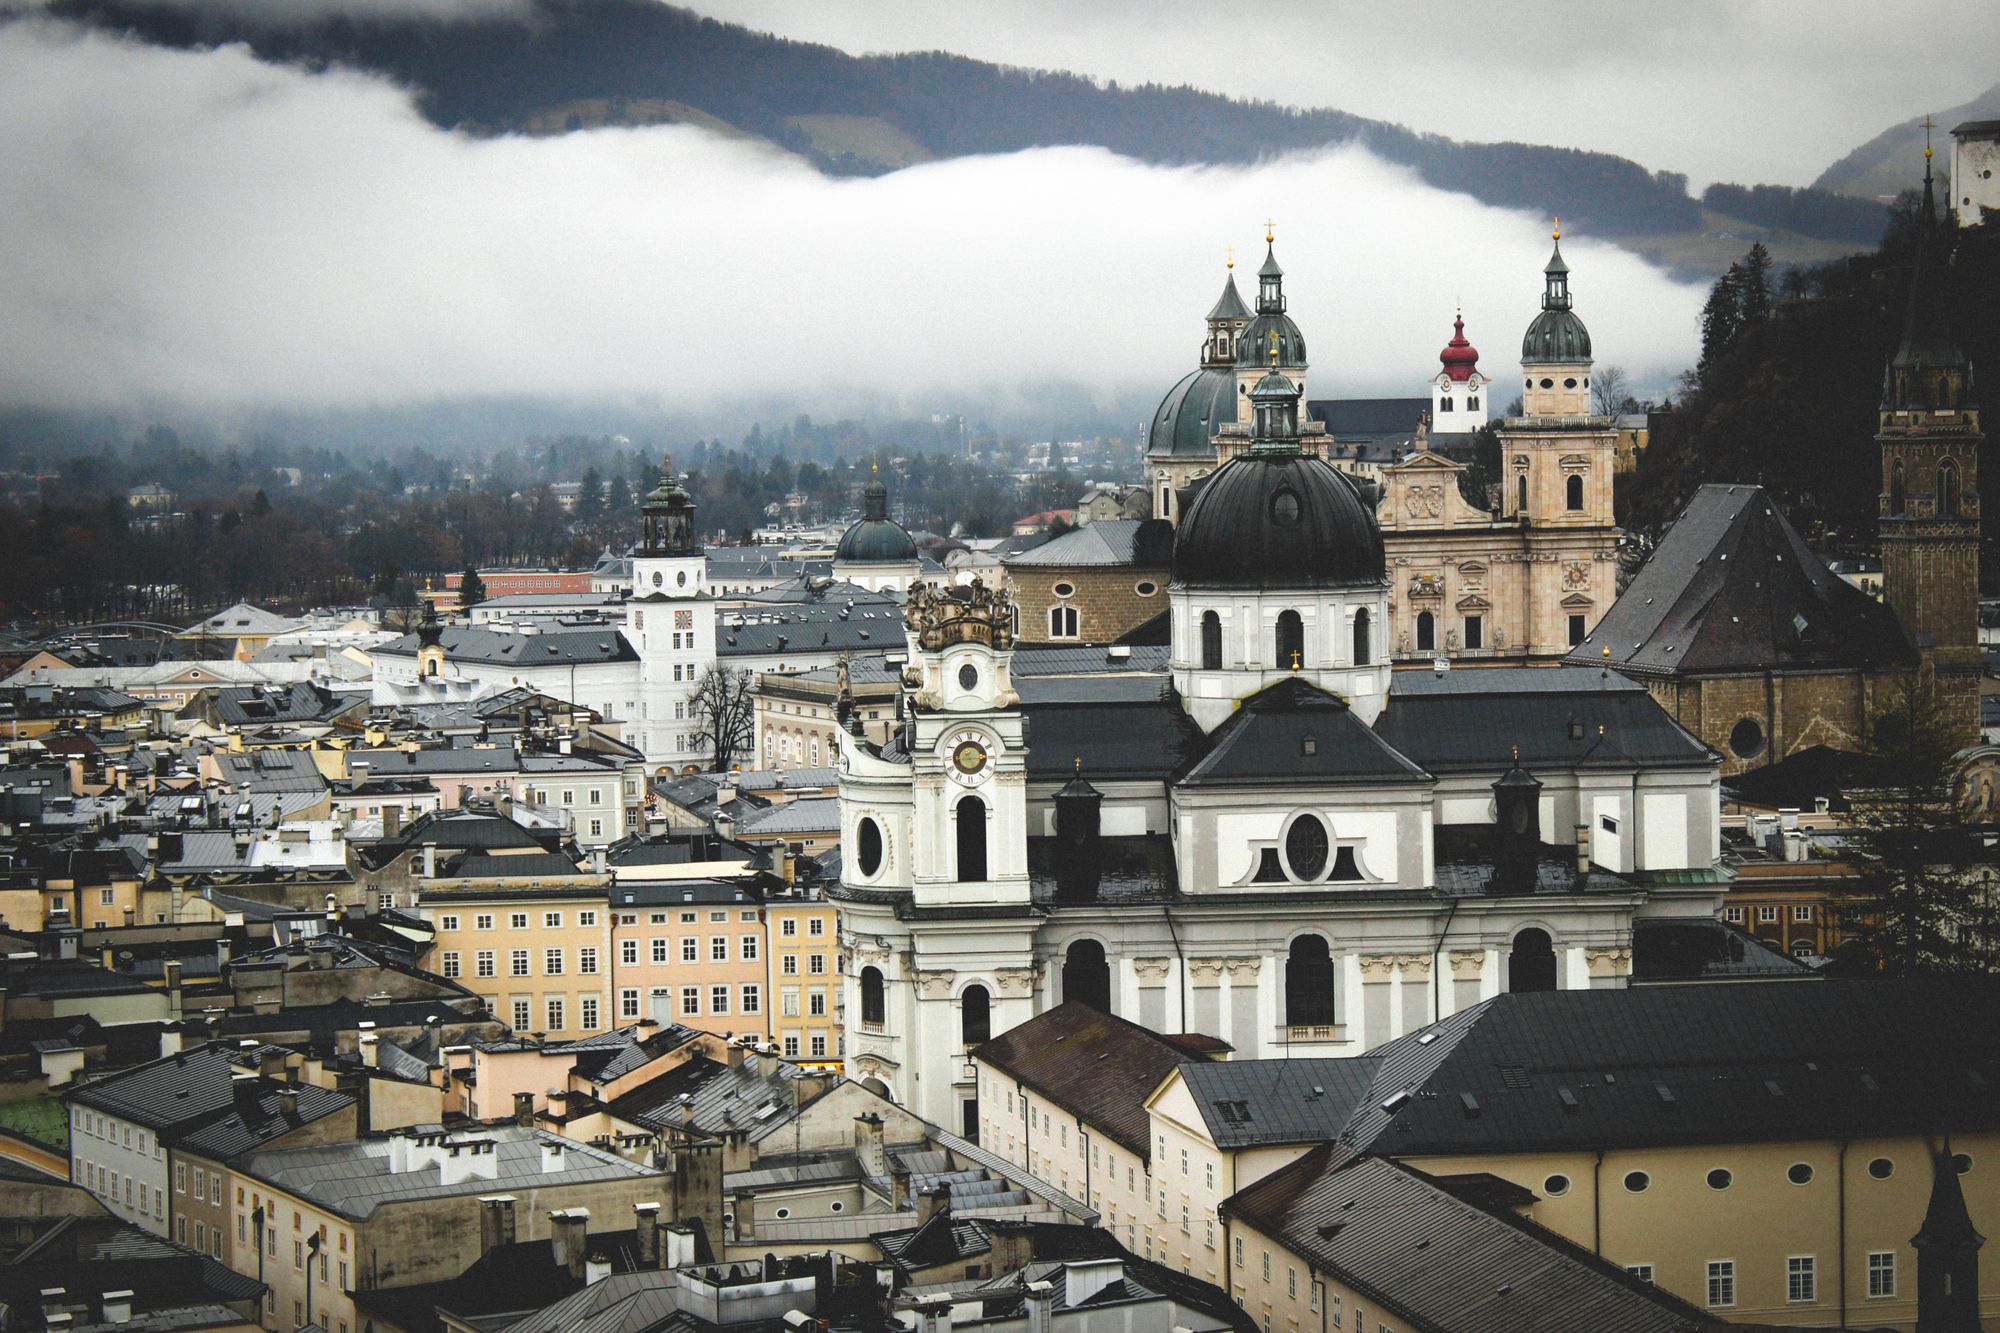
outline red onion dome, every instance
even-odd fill
[[[1467,381],[1477,368],[1478,352],[1464,337],[1464,322],[1461,315],[1454,319],[1454,335],[1440,354],[1440,361],[1449,377],[1454,381],[1461,382]]]

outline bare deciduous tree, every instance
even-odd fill
[[[751,691],[753,673],[743,669],[712,665],[705,669],[697,682],[691,703],[692,715],[699,724],[703,747],[711,750],[713,771],[726,771],[738,753],[749,752],[752,746],[754,713]]]

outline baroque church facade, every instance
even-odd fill
[[[1631,976],[1635,930],[1650,918],[1712,922],[1721,891],[1717,760],[1632,683],[1605,671],[1536,668],[1394,673],[1396,610],[1408,589],[1371,496],[1314,452],[1315,431],[1300,419],[1303,348],[1273,305],[1278,276],[1267,260],[1259,307],[1238,338],[1263,337],[1266,361],[1243,392],[1249,415],[1221,434],[1227,453],[1198,487],[1180,487],[1170,587],[1170,678],[1016,678],[1016,609],[1004,589],[914,587],[907,602],[895,728],[885,742],[869,740],[851,711],[839,754],[842,857],[833,896],[842,910],[849,1072],[943,1125],[978,1123],[969,1047],[1062,1002],[1081,1001],[1163,1031],[1219,1035],[1244,1057],[1353,1054],[1504,990],[1624,986]],[[1572,436],[1592,431],[1568,386],[1588,348],[1558,336],[1534,372],[1553,381],[1518,434],[1529,498],[1566,486],[1561,463]]]
[[[1573,306],[1559,232],[1545,276],[1542,306],[1522,340],[1522,416],[1498,420],[1490,396],[1504,389],[1482,373],[1459,316],[1430,387],[1434,419],[1461,432],[1495,422],[1501,445],[1500,496],[1495,510],[1467,501],[1460,485],[1466,467],[1425,444],[1384,468],[1373,502],[1392,574],[1383,643],[1395,662],[1515,663],[1558,660],[1582,640],[1616,597],[1618,531],[1613,514],[1616,433],[1612,421],[1591,411],[1592,350],[1589,333]],[[1304,395],[1308,367],[1305,342],[1290,314],[1270,233],[1254,312],[1243,303],[1232,273],[1207,319],[1199,366],[1170,389],[1150,421],[1147,462],[1156,515],[1175,521],[1211,475],[1250,445],[1253,409],[1250,388],[1268,369],[1284,375]],[[1339,441],[1315,422],[1301,429],[1301,450],[1323,459]]]

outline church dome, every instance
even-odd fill
[[[1542,310],[1530,324],[1524,336],[1521,361],[1525,364],[1587,362],[1591,360],[1591,341],[1586,327],[1572,309],[1568,283],[1569,268],[1561,256],[1558,230],[1555,249],[1545,271],[1545,291]]]
[[[1274,366],[1287,369],[1304,369],[1307,365],[1307,353],[1303,337],[1294,321],[1283,312],[1267,312],[1260,314],[1247,325],[1239,339],[1236,362],[1238,367]],[[1274,345],[1277,353],[1273,359]]]
[[[1466,382],[1477,370],[1478,352],[1464,337],[1464,322],[1461,314],[1454,321],[1454,336],[1441,352],[1439,358],[1445,374],[1455,382]]]
[[[877,476],[870,481],[864,491],[864,517],[847,528],[838,545],[834,557],[835,564],[908,564],[920,559],[915,542],[901,525],[887,517],[887,488]]]
[[[1147,447],[1149,455],[1213,456],[1213,438],[1219,426],[1238,420],[1236,378],[1232,369],[1210,368],[1190,372],[1166,394],[1150,421]]]
[[[1241,454],[1209,477],[1181,520],[1174,551],[1174,578],[1186,585],[1258,588],[1365,586],[1381,583],[1385,569],[1382,537],[1373,513],[1350,480],[1319,458],[1293,451]]]

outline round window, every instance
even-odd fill
[[[874,818],[865,816],[859,822],[858,830],[857,865],[863,876],[871,877],[878,873],[882,867],[884,851],[884,841],[881,827]]]
[[[1577,380],[1573,377],[1567,377],[1564,381],[1564,387],[1568,389],[1575,389],[1577,386]]]
[[[1961,1176],[1969,1173],[1973,1166],[1973,1159],[1969,1154],[1961,1153],[1955,1153],[1952,1159],[1953,1166],[1956,1173]]]
[[[1894,1164],[1889,1158],[1879,1157],[1869,1161],[1867,1168],[1868,1174],[1873,1178],[1879,1180],[1885,1180],[1893,1176]]]
[[[1561,1197],[1568,1192],[1571,1182],[1567,1176],[1560,1174],[1552,1174],[1545,1179],[1543,1188],[1545,1194],[1551,1197]]]
[[[978,686],[980,677],[977,667],[973,664],[968,662],[961,666],[958,673],[958,681],[961,688],[967,691],[975,690]]]
[[[1645,1192],[1650,1187],[1650,1176],[1644,1171],[1632,1171],[1625,1176],[1623,1183],[1628,1192],[1637,1193]]]
[[[684,587],[687,583],[687,574],[684,570],[677,573],[677,585]]]
[[[1316,880],[1323,872],[1328,861],[1329,841],[1326,827],[1317,817],[1310,814],[1302,814],[1295,819],[1287,832],[1285,840],[1285,855],[1293,879],[1307,881]]]
[[[1273,521],[1282,526],[1289,526],[1298,522],[1301,512],[1300,498],[1297,493],[1289,489],[1281,489],[1274,494],[1271,503],[1271,516]]]
[[[837,1200],[830,1202],[829,1207],[830,1211],[834,1213],[839,1213],[845,1210],[843,1202]]]
[[[1788,1168],[1787,1179],[1795,1185],[1804,1185],[1810,1183],[1814,1178],[1815,1172],[1813,1167],[1806,1163],[1795,1163]]]
[[[1156,595],[1158,591],[1158,585],[1151,581],[1142,581],[1135,585],[1135,592],[1142,597],[1150,597]]]
[[[1758,721],[1752,718],[1743,718],[1736,723],[1729,734],[1728,743],[1733,753],[1740,758],[1751,758],[1761,753],[1765,745],[1765,737],[1763,729]]]
[[[1052,591],[1057,598],[1069,598],[1075,593],[1074,585],[1066,581],[1059,581],[1053,585]]]
[[[775,1217],[782,1220],[790,1217],[791,1213],[790,1209],[785,1207],[780,1207],[775,1210]]]
[[[652,579],[653,586],[661,588],[664,584],[664,576],[662,572],[657,570],[653,572]]]
[[[1728,1189],[1733,1181],[1733,1174],[1726,1169],[1718,1168],[1707,1172],[1706,1182],[1710,1189],[1719,1191]]]

